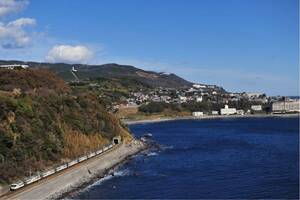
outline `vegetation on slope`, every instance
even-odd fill
[[[108,107],[112,106],[112,104],[119,104],[126,101],[126,97],[127,99],[130,95],[130,92],[138,91],[140,90],[147,91],[151,91],[152,87],[142,82],[129,78],[105,78],[100,77],[96,78],[91,80],[92,81],[86,82],[77,83],[75,82],[70,84],[74,90],[78,92],[83,91],[90,91],[98,95],[100,98],[102,104]]]
[[[78,69],[76,73],[80,80],[80,81],[89,80],[101,77],[104,78],[115,78],[120,79],[127,78],[138,81],[153,87],[181,88],[191,87],[192,83],[174,74],[159,73],[151,71],[147,71],[128,65],[121,65],[113,63],[100,65],[90,65],[76,64],[72,65],[63,63],[40,63],[34,62],[12,61],[8,61],[0,60],[0,64],[26,64],[33,68],[41,68],[48,69],[55,72],[66,81],[76,81],[70,71],[74,65],[76,69]]]
[[[74,91],[52,72],[45,70],[10,70],[0,69],[0,182],[9,182],[20,177],[27,176],[32,172],[44,169],[71,159],[98,148],[111,141],[112,137],[119,135],[129,139],[131,137],[127,130],[119,122],[115,117],[106,112],[105,108],[99,103],[99,98],[94,93],[81,91],[80,93]]]

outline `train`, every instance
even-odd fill
[[[72,160],[66,163],[62,164],[58,166],[53,169],[47,170],[48,171],[39,172],[32,176],[24,178],[23,180],[16,181],[16,182],[11,184],[10,186],[10,190],[13,191],[17,190],[27,185],[31,184],[40,180],[56,173],[64,170],[68,168],[84,161],[91,158],[101,154],[112,148],[114,145],[119,144],[114,142],[109,145],[105,146],[105,147],[94,152],[91,152],[87,154],[82,156],[77,159]]]

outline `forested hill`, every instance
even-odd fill
[[[68,86],[65,81],[49,70],[43,69],[28,69],[12,70],[0,68],[0,183],[7,183],[17,179],[23,176],[27,176],[32,172],[44,169],[48,167],[57,165],[109,143],[114,136],[119,135],[130,140],[131,136],[127,130],[114,116],[107,112],[104,107],[100,103],[97,95],[87,91],[78,93]]]
[[[81,81],[96,78],[124,78],[131,79],[135,81],[141,82],[150,86],[151,87],[177,88],[186,88],[192,86],[192,83],[174,74],[160,73],[139,69],[133,66],[127,65],[112,64],[94,65],[87,65],[77,64],[73,65],[62,63],[54,63],[56,64],[48,63],[27,62],[17,61],[0,61],[0,65],[7,64],[26,64],[33,68],[46,68],[56,72],[60,76],[67,81],[73,81],[75,80],[71,72],[72,66],[75,66],[77,76]]]

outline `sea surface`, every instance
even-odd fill
[[[153,139],[160,144],[160,148],[153,148],[148,152],[135,156],[120,168],[114,176],[109,176],[96,182],[79,192],[74,198],[85,199],[131,199],[135,198],[144,199],[150,198],[167,199],[177,198],[182,199],[221,199],[250,198],[285,199],[289,198],[298,199],[299,195],[299,118],[279,118],[244,118],[196,120],[181,120],[155,123],[139,124],[130,126],[131,131],[138,137],[148,133],[153,134]]]

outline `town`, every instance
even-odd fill
[[[200,109],[191,108],[192,116],[197,117],[205,115],[237,115],[271,113],[275,114],[284,113],[300,113],[300,102],[298,98],[294,98],[278,96],[268,96],[263,93],[249,93],[245,92],[241,93],[230,93],[214,85],[194,84],[191,88],[185,89],[160,88],[145,92],[139,91],[131,92],[129,98],[124,99],[123,103],[114,106],[114,110],[120,107],[138,107],[142,105],[148,105],[153,102],[157,104],[161,103],[164,104],[183,105],[186,107],[197,104],[202,105]]]

